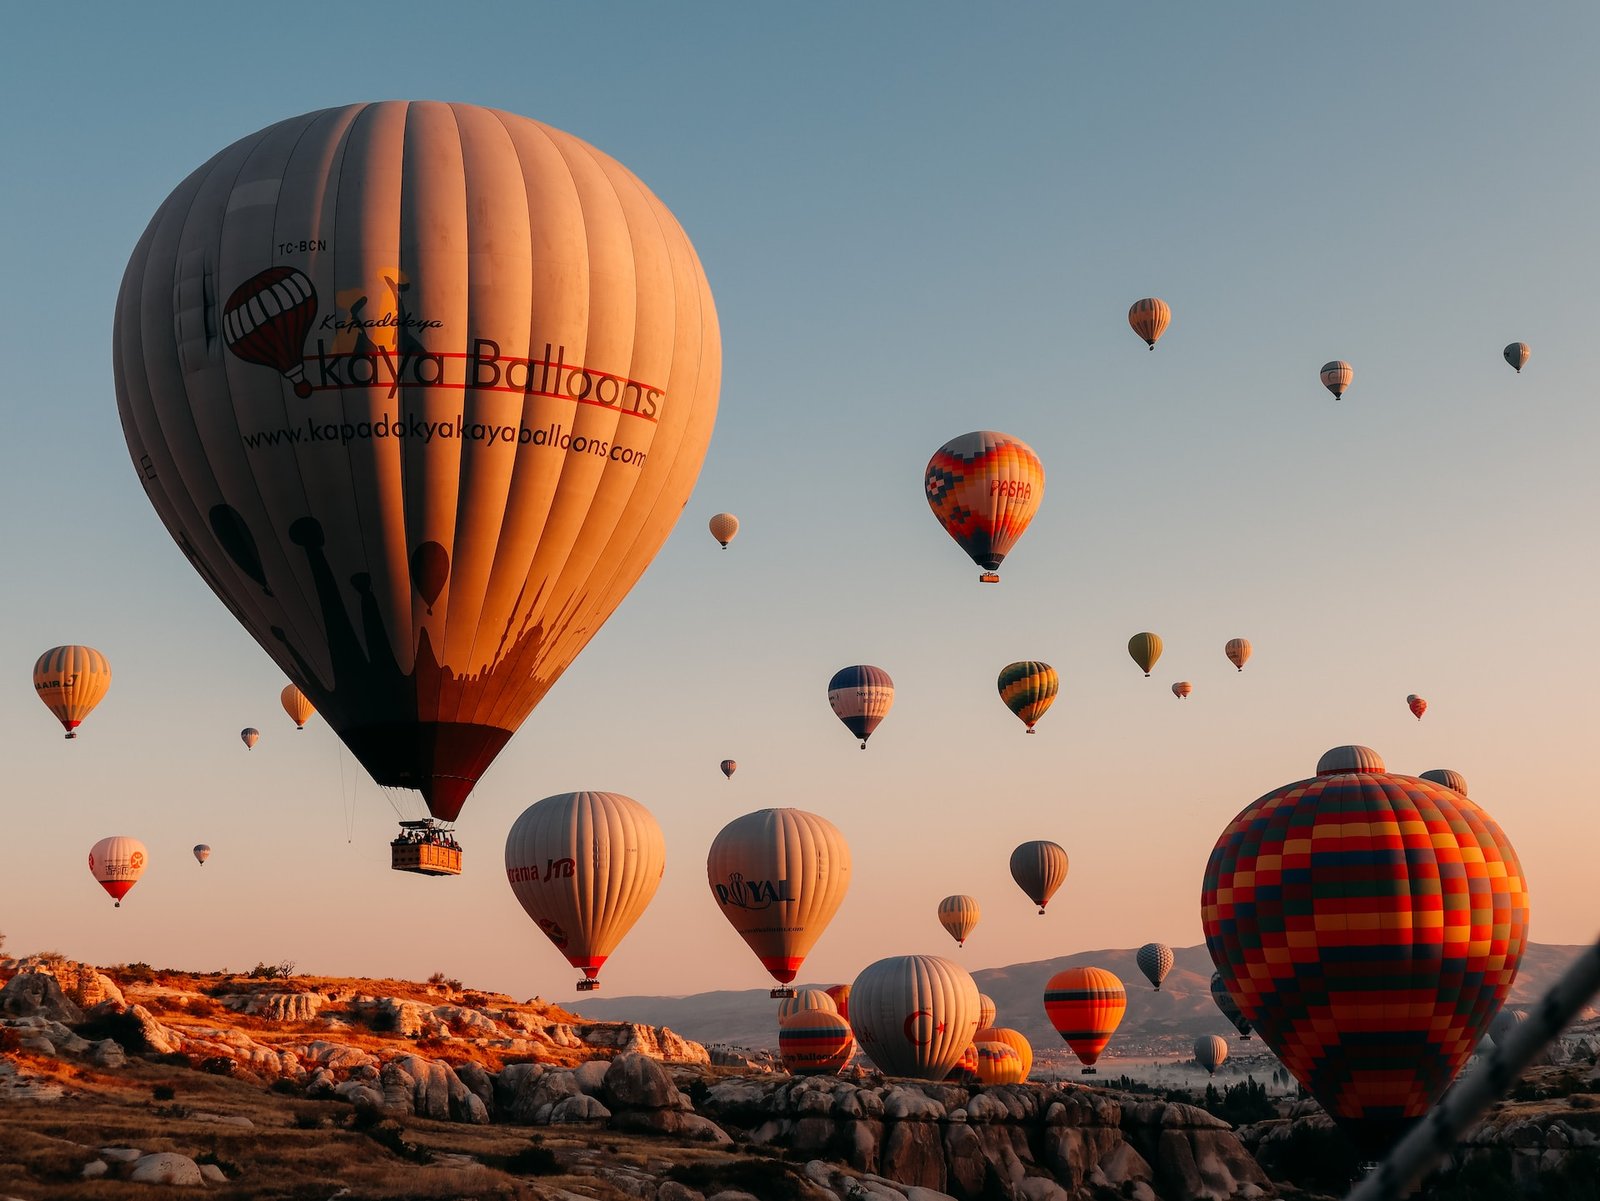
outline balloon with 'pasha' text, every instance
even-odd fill
[[[1049,1022],[1084,1065],[1083,1074],[1095,1074],[1094,1065],[1122,1020],[1126,1007],[1126,990],[1120,979],[1109,971],[1096,967],[1077,967],[1063,970],[1050,978],[1045,987],[1044,1004]]]
[[[828,687],[828,700],[833,712],[852,734],[861,740],[861,748],[865,750],[868,740],[892,708],[895,693],[892,679],[884,669],[870,665],[855,665],[841,669],[831,677]]]
[[[707,858],[708,883],[718,908],[780,986],[770,994],[776,997],[793,995],[787,987],[844,900],[850,882],[851,858],[848,844],[838,828],[821,816],[794,808],[774,808],[747,814],[727,824],[714,839]]]
[[[1033,733],[1035,724],[1051,706],[1059,691],[1059,676],[1053,667],[1040,661],[1018,661],[1007,665],[999,674],[997,682],[999,694],[1004,704],[1025,724],[1027,733]]]
[[[1128,643],[1128,653],[1144,673],[1146,677],[1150,676],[1153,667],[1162,654],[1163,642],[1159,635],[1146,630],[1131,637]]]
[[[89,852],[88,861],[89,870],[105,891],[114,899],[115,907],[120,907],[122,900],[142,876],[148,863],[148,852],[140,840],[127,836],[111,836],[97,841]]]
[[[93,648],[79,645],[63,645],[46,650],[36,661],[33,671],[33,685],[40,700],[61,723],[67,739],[76,739],[77,728],[106,695],[111,681],[111,670],[105,656]]]
[[[886,1075],[942,1081],[972,1044],[978,1025],[978,989],[969,973],[955,962],[939,956],[911,955],[882,959],[866,967],[853,982],[851,997],[851,1023],[864,1054]]]
[[[1475,803],[1436,782],[1388,772],[1370,748],[1346,746],[1324,754],[1314,775],[1267,793],[1240,812],[1219,836],[1205,869],[1200,910],[1208,950],[1236,1005],[1281,1061],[1368,1156],[1376,1159],[1437,1101],[1482,1039],[1512,986],[1526,944],[1530,902],[1516,853],[1498,825]]]
[[[1251,642],[1247,639],[1241,638],[1231,638],[1225,645],[1225,655],[1238,671],[1242,672],[1244,666],[1251,656],[1253,649]]]
[[[778,1035],[779,1055],[785,1069],[795,1075],[838,1075],[847,1065],[855,1050],[855,1038],[849,1023],[835,1010],[811,1009],[780,1018]]]
[[[1037,454],[1023,441],[997,431],[975,431],[951,440],[934,453],[925,470],[925,495],[934,515],[952,539],[983,569],[979,582],[999,583],[998,569],[1037,512],[1044,493],[1045,473]]]
[[[961,946],[980,920],[981,910],[975,898],[962,894],[955,894],[944,898],[940,901],[937,913],[939,922],[950,936]]]
[[[115,308],[113,359],[121,424],[140,484],[186,558],[381,786],[418,789],[435,819],[455,820],[478,778],[633,586],[675,525],[697,477],[714,422],[722,355],[712,296],[691,243],[666,207],[627,168],[576,137],[512,113],[465,104],[388,101],[326,109],[280,121],[225,148],[181,183],[156,212],[131,255]]]
[[[1170,947],[1164,944],[1153,942],[1142,945],[1136,952],[1136,964],[1140,971],[1150,982],[1156,991],[1160,990],[1161,983],[1170,972],[1175,962],[1174,955]]]
[[[285,712],[295,724],[297,730],[303,730],[307,721],[315,715],[316,709],[309,699],[296,685],[292,683],[285,685],[280,694],[280,702]]]
[[[1034,840],[1018,845],[1011,854],[1010,870],[1014,880],[1022,890],[1038,907],[1042,916],[1050,899],[1065,881],[1069,867],[1068,855],[1060,845],[1047,840]]]
[[[529,916],[572,966],[585,973],[576,986],[581,992],[598,988],[598,972],[653,899],[665,869],[665,847],[661,828],[649,810],[628,796],[607,792],[575,792],[546,797],[527,808],[512,825],[506,839],[505,862],[510,889]]]
[[[1152,350],[1171,320],[1171,311],[1169,306],[1159,298],[1149,297],[1137,301],[1129,308],[1128,319],[1131,328]]]

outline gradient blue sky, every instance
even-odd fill
[[[305,5],[26,6],[8,10],[0,131],[0,352],[5,357],[0,519],[7,571],[0,662],[8,839],[0,911],[9,949],[207,969],[291,958],[307,971],[421,977],[436,969],[483,987],[569,998],[575,975],[515,905],[501,871],[504,832],[527,803],[576,787],[625,791],[665,827],[669,869],[654,905],[602,974],[608,995],[760,986],[767,978],[710,901],[703,855],[719,827],[752,808],[797,804],[840,824],[855,850],[855,884],[802,978],[832,983],[888,953],[949,952],[974,969],[1101,946],[1199,942],[1199,880],[1211,844],[1234,813],[1344,741],[1372,744],[1396,771],[1457,767],[1518,847],[1531,884],[1536,940],[1568,943],[1593,937],[1596,516],[1595,303],[1599,9],[1574,2],[1518,10],[1486,3],[1245,5]],[[509,109],[572,131],[628,164],[674,210],[699,250],[719,305],[726,362],[720,419],[697,491],[654,566],[503,754],[464,812],[465,878],[425,881],[386,869],[392,810],[321,723],[297,735],[276,704],[281,675],[187,566],[137,487],[116,417],[108,338],[117,284],[138,234],[170,189],[220,147],[284,116],[356,100],[454,99]],[[990,589],[927,513],[921,470],[943,440],[985,426],[1029,440],[1050,473],[1042,512]],[[78,741],[67,744],[27,683],[34,657],[59,642],[88,642],[110,656],[116,682]],[[863,755],[826,706],[828,676],[857,661],[883,665],[899,685],[895,710]],[[1064,692],[1031,739],[996,698],[995,672],[1018,657],[1056,664]],[[1011,847],[1042,836],[1068,848],[1072,874],[1048,917],[1039,919],[1006,874]],[[84,870],[86,848],[110,832],[141,836],[153,866],[118,912]],[[977,895],[986,916],[961,953],[935,923],[936,901],[956,891]],[[1171,303],[1175,321],[1154,355],[1125,326],[1127,305],[1151,293]],[[1161,632],[1167,655],[1146,681],[1124,653],[1138,629]],[[1316,380],[1331,357],[1354,364],[1354,387],[1336,404]],[[718,551],[703,522],[725,508],[745,523],[732,550]],[[1235,634],[1258,648],[1242,676],[1221,654]],[[1519,338],[1534,350],[1520,378],[1499,357]],[[1414,690],[1432,705],[1418,724],[1403,703]],[[188,855],[197,840],[217,848],[203,870]],[[251,754],[236,739],[245,724],[265,735]]]

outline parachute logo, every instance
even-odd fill
[[[222,324],[225,341],[232,353],[245,362],[275,369],[293,384],[296,397],[309,398],[313,389],[304,376],[303,351],[305,339],[318,307],[316,291],[308,277],[296,269],[279,266],[262,271],[238,286],[225,303]]]
[[[768,880],[746,882],[741,873],[730,873],[728,883],[712,885],[719,904],[746,910],[761,910],[776,904],[791,902],[795,898],[788,892],[788,881],[775,882]]]

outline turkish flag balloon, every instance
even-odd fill
[[[627,169],[577,138],[513,114],[462,104],[394,101],[329,109],[286,120],[235,143],[187,178],[158,210],[131,257],[117,303],[114,352],[118,405],[131,456],[154,507],[193,565],[381,784],[420,789],[436,817],[454,820],[477,778],[639,578],[675,523],[698,474],[715,418],[721,347],[712,299],[694,249],[670,212]]]

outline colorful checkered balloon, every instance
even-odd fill
[[[1472,801],[1432,781],[1387,772],[1380,758],[1366,747],[1342,747],[1325,754],[1315,776],[1268,793],[1240,813],[1219,838],[1205,870],[1201,913],[1208,949],[1235,1004],[1292,1073],[1371,1157],[1382,1153],[1441,1096],[1486,1032],[1514,982],[1528,934],[1529,900],[1517,855],[1499,826]]]
[[[1036,453],[1023,441],[997,431],[975,431],[949,441],[932,455],[925,472],[925,495],[934,514],[949,535],[986,572],[978,578],[983,582],[998,582],[998,568],[1037,511],[1043,495],[1046,474]]]

